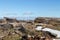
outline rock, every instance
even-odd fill
[[[13,28],[13,25],[9,24],[0,24],[0,28],[5,29],[9,29]]]

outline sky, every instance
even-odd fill
[[[0,0],[0,17],[60,17],[60,0]]]

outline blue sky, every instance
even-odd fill
[[[8,17],[8,16],[11,17],[40,17],[38,16],[43,17],[60,17],[60,0],[0,0],[0,17],[5,17],[3,16]]]

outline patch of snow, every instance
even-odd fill
[[[31,37],[29,34],[28,37]]]
[[[60,31],[51,29],[49,28],[45,28],[41,30],[46,31],[47,31],[53,34],[56,34],[58,38],[59,36],[60,38]]]
[[[34,28],[39,31],[40,29],[41,31],[43,27],[41,26],[37,26],[37,28]]]
[[[37,28],[34,28],[38,31],[42,31],[40,30],[45,31],[47,31],[54,35],[57,35],[57,38],[60,38],[60,31],[49,28],[47,28],[41,29],[44,27],[40,26],[37,26]]]

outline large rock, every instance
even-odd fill
[[[21,24],[17,26],[13,29],[23,32],[21,33],[25,33],[25,29],[26,30],[23,26],[24,25],[22,25]]]
[[[11,24],[0,24],[0,28],[5,29],[9,29],[13,28],[13,25]]]

